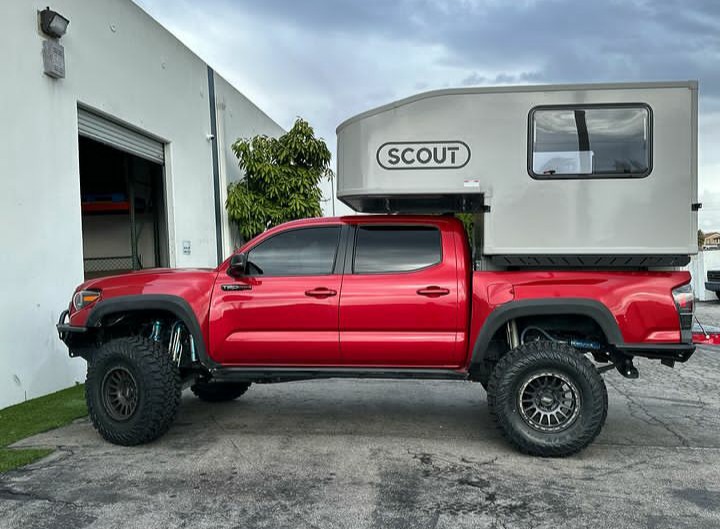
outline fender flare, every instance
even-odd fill
[[[205,367],[210,368],[215,367],[215,362],[208,356],[202,331],[196,315],[186,300],[178,296],[158,294],[145,294],[113,297],[103,300],[94,307],[88,316],[86,324],[87,328],[102,328],[102,319],[112,314],[154,310],[159,310],[171,313],[184,323],[194,340],[196,353]]]
[[[484,323],[473,347],[470,368],[482,363],[491,339],[508,321],[521,317],[536,316],[574,315],[586,316],[594,320],[604,333],[609,343],[618,346],[624,344],[624,340],[618,324],[614,317],[606,305],[596,300],[581,298],[540,298],[524,300],[511,301],[496,308],[490,313]]]

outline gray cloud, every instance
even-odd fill
[[[159,0],[136,1],[286,127],[298,114],[308,119],[334,149],[334,128],[342,120],[358,112],[416,92],[449,86],[691,79],[700,79],[700,177],[712,205],[703,214],[720,228],[720,213],[711,215],[711,208],[720,212],[720,152],[715,146],[720,140],[720,5],[717,0],[482,0],[252,0],[209,0],[202,2]]]

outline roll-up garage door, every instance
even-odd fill
[[[164,164],[164,144],[156,139],[150,137],[99,115],[82,108],[78,108],[78,131],[80,136],[86,137],[140,157],[160,164]]]

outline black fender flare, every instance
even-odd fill
[[[485,321],[473,347],[470,368],[476,365],[481,365],[491,339],[508,321],[522,317],[535,316],[578,315],[586,316],[594,320],[604,333],[609,343],[618,346],[624,344],[624,340],[617,322],[607,306],[596,300],[581,298],[539,298],[526,300],[511,301],[496,308],[490,313]]]
[[[112,314],[154,310],[158,310],[171,313],[184,323],[193,338],[196,352],[202,363],[207,369],[215,366],[215,362],[208,356],[202,331],[196,315],[186,300],[178,296],[159,294],[144,294],[113,297],[101,301],[93,308],[88,316],[86,324],[88,328],[101,328],[103,319]]]

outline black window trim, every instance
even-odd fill
[[[654,141],[653,130],[654,117],[652,109],[649,104],[639,102],[631,103],[602,103],[580,104],[543,105],[532,107],[528,115],[527,136],[527,170],[530,177],[536,180],[591,180],[614,179],[633,179],[649,177],[653,170],[653,145]],[[642,173],[610,173],[545,175],[533,173],[533,130],[534,116],[537,111],[552,110],[612,109],[622,109],[624,108],[645,109],[648,114],[648,125],[647,129],[648,137],[648,169]]]
[[[385,275],[395,275],[412,274],[429,270],[429,269],[440,266],[444,262],[443,235],[444,232],[437,225],[420,223],[358,223],[353,226],[354,232],[351,236],[352,249],[348,254],[349,258],[345,268],[345,274],[360,276]],[[423,267],[411,270],[395,271],[361,272],[355,272],[354,268],[355,264],[357,246],[357,241],[359,230],[364,227],[395,228],[430,228],[439,232],[440,236],[440,256],[438,261]]]
[[[253,250],[265,243],[281,235],[295,231],[311,229],[326,229],[330,228],[339,229],[333,262],[330,272],[328,273],[309,274],[305,273],[277,275],[248,275],[248,277],[259,278],[288,277],[318,277],[336,275],[342,274],[342,269],[339,262],[339,257],[341,249],[341,245],[344,245],[347,231],[345,226],[340,223],[329,224],[298,226],[280,231],[256,243],[245,252],[248,257],[248,262],[250,262],[250,255]]]

